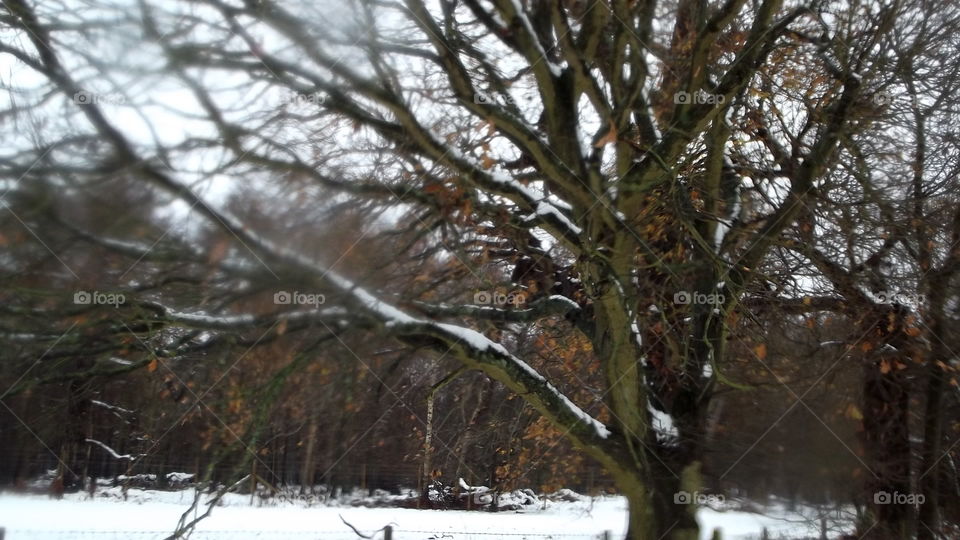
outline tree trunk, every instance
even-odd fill
[[[476,438],[478,425],[483,425],[483,420],[489,415],[490,401],[494,386],[492,380],[487,379],[485,384],[480,390],[478,394],[478,401],[465,426],[462,435],[455,445],[454,452],[458,459],[455,477],[460,478],[462,475],[462,466],[470,460],[467,452],[473,448],[474,439]],[[473,481],[480,479],[471,479]]]
[[[318,419],[314,408],[308,418],[308,426],[302,468],[300,474],[301,493],[303,493],[308,489],[312,489],[315,482],[316,464],[316,447],[318,435]]]
[[[876,362],[866,362],[864,372],[864,443],[866,461],[869,467],[867,489],[867,501],[871,508],[876,521],[870,533],[871,538],[896,540],[911,538],[913,506],[909,502],[911,493],[910,452],[908,418],[909,396],[906,378],[901,371],[894,368],[883,374]]]
[[[918,480],[922,497],[918,518],[919,526],[917,531],[919,540],[933,540],[940,527],[939,490],[939,461],[941,457],[942,435],[942,417],[944,373],[931,359],[928,363],[929,376],[926,393],[927,401],[924,420],[924,436],[920,476]]]
[[[657,517],[657,534],[655,538],[660,538],[674,540],[697,540],[699,536],[699,526],[696,519],[697,502],[700,496],[699,464],[693,464],[677,478],[670,474],[664,475],[658,480],[654,491],[653,502]]]
[[[915,524],[914,495],[912,491],[912,452],[910,442],[910,380],[908,374],[914,345],[907,330],[909,311],[898,305],[889,305],[875,305],[862,320],[866,348],[862,346],[862,431],[860,435],[865,464],[867,468],[863,497],[874,522],[868,524],[869,538],[880,540],[910,539]]]
[[[945,381],[946,376],[939,363],[949,364],[951,353],[946,344],[944,307],[943,297],[934,293],[945,288],[947,279],[941,276],[939,280],[932,280],[930,288],[930,317],[928,325],[929,331],[932,336],[930,356],[926,362],[928,376],[926,391],[926,405],[924,419],[924,429],[921,464],[917,483],[921,496],[917,532],[919,540],[933,540],[940,531],[941,526],[940,513],[940,465],[943,459],[942,446],[942,433]]]
[[[630,540],[697,540],[699,536],[699,527],[695,518],[696,508],[696,497],[684,497],[685,488],[692,488],[691,495],[696,491],[687,481],[698,482],[693,476],[699,476],[698,472],[694,474],[686,473],[677,478],[668,473],[647,489],[640,480],[618,479],[617,484],[628,500],[628,529],[625,539]]]
[[[646,540],[658,538],[655,514],[649,495],[640,482],[634,482],[622,478],[617,480],[617,485],[626,497],[628,504],[628,526],[625,540]]]

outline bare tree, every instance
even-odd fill
[[[5,176],[47,185],[88,184],[105,177],[125,177],[162,201],[178,201],[204,219],[194,230],[137,241],[133,234],[86,231],[99,245],[148,264],[169,258],[256,283],[261,294],[297,286],[327,294],[323,310],[243,311],[229,287],[222,302],[197,305],[161,294],[133,302],[116,313],[117,325],[139,320],[144,337],[159,339],[161,328],[182,327],[229,333],[261,328],[267,337],[303,330],[314,340],[337,338],[346,328],[372,330],[412,346],[432,349],[498,381],[521,397],[610,473],[630,503],[629,538],[694,539],[699,533],[690,496],[700,491],[707,414],[714,388],[723,375],[728,322],[748,297],[766,292],[761,269],[774,247],[806,226],[845,139],[872,129],[863,116],[889,66],[875,54],[908,6],[762,0],[647,2],[449,1],[357,1],[342,6],[206,0],[163,5],[140,2],[133,13],[108,5],[80,13],[20,0],[5,0],[3,22],[16,38],[0,45],[26,72],[13,95],[40,79],[27,104],[15,99],[9,114],[37,121],[22,153],[10,159]],[[324,208],[346,204],[380,216],[359,237],[390,238],[388,228],[403,228],[405,242],[387,251],[395,260],[366,272],[342,272],[299,232],[315,222],[282,210],[300,196]],[[569,400],[562,381],[550,381],[517,355],[517,323],[559,321],[588,339],[605,381],[589,408]],[[268,194],[269,207],[232,209],[199,188],[204,182],[238,192],[244,185]],[[212,255],[198,248],[198,233],[223,240]],[[399,287],[396,276],[411,269],[427,277]],[[436,283],[453,265],[465,279]],[[602,406],[611,421],[603,424],[587,411]],[[119,44],[90,48],[110,34]],[[295,371],[307,361],[302,354],[288,366]],[[198,346],[182,339],[174,347]]]

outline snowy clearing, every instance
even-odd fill
[[[486,512],[419,510],[396,508],[368,508],[334,504],[308,507],[305,503],[269,501],[250,506],[250,496],[230,494],[198,528],[192,539],[252,538],[261,539],[318,538],[335,540],[359,538],[341,520],[341,516],[367,535],[388,524],[394,525],[394,539],[405,540],[492,538],[501,537],[532,540],[554,538],[567,540],[601,538],[604,531],[610,531],[614,538],[621,538],[626,529],[626,500],[620,497],[601,497],[574,502],[551,502],[523,512]],[[129,490],[127,501],[123,501],[119,488],[107,488],[97,493],[95,500],[81,493],[68,495],[61,501],[44,496],[6,493],[0,494],[0,526],[6,527],[6,540],[47,539],[114,538],[159,539],[168,535],[192,500],[193,491],[176,492]],[[713,528],[721,528],[725,540],[758,539],[764,526],[772,538],[819,538],[817,520],[809,510],[806,516],[774,506],[764,515],[743,512],[702,509],[697,516],[702,528],[701,539],[709,539]]]

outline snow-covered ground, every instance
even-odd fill
[[[585,498],[577,502],[549,501],[523,512],[479,512],[423,510],[392,508],[364,508],[347,505],[308,505],[302,502],[251,503],[249,496],[230,494],[198,528],[192,539],[327,539],[334,540],[359,538],[342,521],[341,516],[367,535],[388,524],[394,526],[394,540],[485,539],[498,538],[540,540],[548,538],[567,540],[602,538],[603,531],[611,531],[613,538],[623,538],[626,522],[626,501],[620,497]],[[62,501],[43,496],[6,493],[0,494],[0,527],[6,527],[6,540],[46,539],[53,540],[160,539],[173,530],[181,514],[192,503],[193,491],[176,492],[129,490],[126,502],[120,496],[118,487],[100,490],[94,500],[85,494],[66,495]],[[764,515],[743,512],[702,509],[697,515],[703,529],[701,539],[709,538],[713,528],[721,528],[725,540],[757,539],[765,526],[771,538],[820,538],[817,524],[808,510],[807,517],[773,505]]]

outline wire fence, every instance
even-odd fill
[[[376,532],[363,532],[363,537],[351,531],[274,531],[252,530],[216,530],[212,531],[198,530],[189,535],[189,540],[225,540],[229,539],[284,540],[357,540],[365,537],[377,540],[487,540],[494,538],[504,538],[510,540],[611,540],[615,538],[609,530],[596,533],[536,532],[483,532],[428,530],[410,530],[386,527]],[[11,529],[0,529],[0,540],[162,540],[170,536],[171,531],[93,530],[67,530]]]
[[[471,539],[488,540],[492,537],[505,538],[512,540],[547,540],[551,539],[564,540],[612,540],[614,536],[608,531],[597,533],[515,533],[493,532],[448,532],[426,531],[415,531],[399,529],[394,529],[392,535],[393,540],[421,539],[438,540],[442,539],[459,540],[467,540]]]

